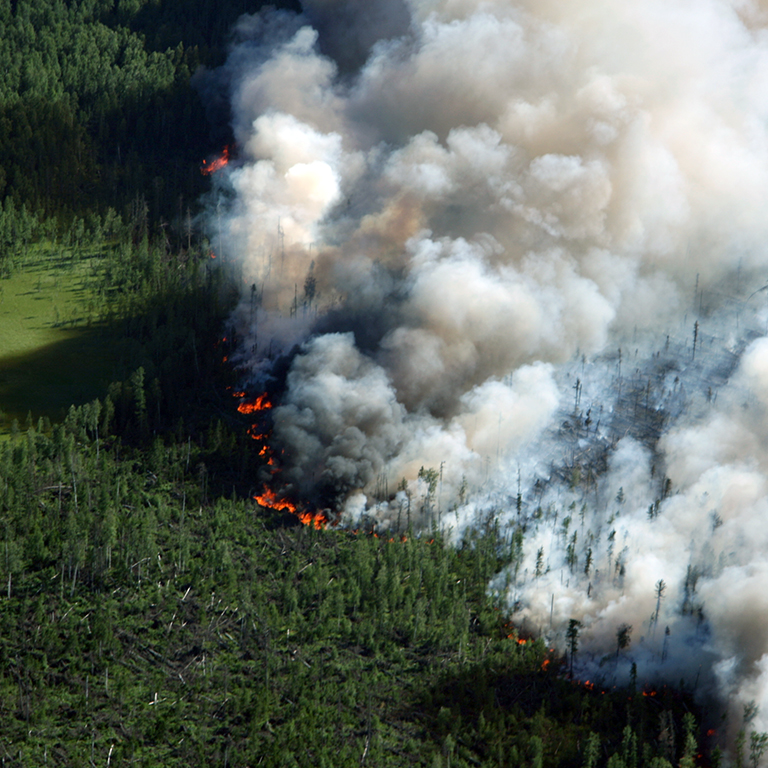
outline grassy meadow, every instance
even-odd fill
[[[35,421],[39,417],[60,418],[71,404],[79,404],[101,395],[116,373],[119,356],[114,337],[97,323],[97,289],[94,277],[100,266],[100,257],[94,254],[78,259],[71,252],[46,244],[30,250],[22,263],[10,275],[0,279],[0,433],[8,433],[15,418],[22,426],[30,413]]]

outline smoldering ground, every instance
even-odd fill
[[[504,0],[378,0],[382,34],[372,38],[361,3],[307,0],[305,17],[269,14],[241,19],[228,65],[214,79],[228,92],[239,159],[214,177],[225,208],[211,219],[217,243],[242,265],[246,292],[233,320],[243,341],[239,361],[254,383],[268,380],[277,355],[287,355],[284,391],[274,413],[274,442],[282,451],[286,487],[307,500],[321,493],[350,524],[365,515],[382,527],[397,526],[407,501],[414,525],[440,525],[456,534],[488,513],[525,535],[521,562],[495,583],[530,630],[561,637],[571,617],[582,622],[581,664],[622,680],[635,660],[640,679],[674,675],[719,696],[737,729],[742,705],[754,699],[760,709],[753,727],[768,728],[768,603],[760,587],[768,565],[763,521],[768,503],[768,302],[768,230],[763,202],[768,198],[768,42],[764,4],[726,0],[550,3]],[[631,646],[617,649],[617,630],[632,625]]]

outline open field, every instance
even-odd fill
[[[14,418],[22,424],[30,412],[35,420],[40,416],[61,417],[72,403],[78,404],[103,395],[106,385],[114,378],[118,357],[114,341],[97,322],[96,299],[90,278],[99,261],[97,255],[75,261],[67,254],[47,247],[31,252],[23,266],[7,278],[0,280],[0,432],[7,432]]]

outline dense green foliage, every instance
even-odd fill
[[[141,219],[124,224],[115,216],[64,233],[70,259],[87,259],[94,328],[119,344],[126,377],[110,386],[102,398],[71,409],[61,423],[14,424],[11,438],[0,445],[0,678],[0,750],[10,765],[107,763],[111,765],[260,765],[587,766],[666,768],[696,742],[678,740],[685,701],[667,691],[652,700],[622,692],[602,693],[568,682],[565,665],[537,640],[521,644],[487,593],[488,580],[519,556],[519,538],[497,530],[491,519],[456,548],[428,535],[378,539],[371,531],[316,530],[256,505],[250,496],[260,487],[266,468],[227,389],[232,372],[224,363],[219,331],[232,298],[227,270],[213,269],[204,243],[175,251],[163,242],[151,244]],[[23,270],[27,262],[20,251],[13,268]]]
[[[118,422],[108,400],[72,410],[63,425],[29,429],[0,448],[1,591],[0,696],[0,747],[13,765],[73,764],[150,765],[359,765],[603,765],[605,748],[611,768],[636,765],[663,768],[696,742],[675,744],[674,732],[681,733],[682,703],[670,694],[649,704],[644,697],[592,692],[563,680],[557,658],[542,670],[548,651],[539,641],[518,644],[485,592],[487,581],[511,556],[491,523],[457,549],[423,536],[392,540],[362,532],[320,531],[295,525],[240,498],[212,492],[212,468],[231,455],[234,438],[214,428],[194,441],[156,436],[142,450],[125,445],[114,432]],[[139,380],[134,378],[132,431],[140,431],[145,414]]]
[[[687,699],[668,690],[647,698],[634,691],[601,692],[567,680],[567,665],[538,639],[521,643],[486,590],[491,577],[519,557],[520,532],[500,532],[490,519],[456,548],[428,535],[380,538],[371,531],[315,530],[255,504],[252,496],[270,474],[229,394],[237,374],[224,363],[223,323],[234,301],[237,277],[211,260],[207,242],[193,231],[190,210],[204,186],[199,161],[226,142],[226,114],[211,125],[191,81],[196,68],[223,62],[228,31],[240,13],[258,10],[257,0],[0,0],[0,288],[14,274],[36,270],[38,286],[63,274],[77,275],[83,303],[79,317],[54,317],[52,325],[87,332],[110,351],[111,381],[96,398],[82,398],[65,413],[39,408],[26,419],[9,417],[0,450],[0,760],[4,766],[76,765],[371,766],[493,766],[649,768],[692,767],[697,739]],[[3,363],[63,379],[81,374],[75,357],[46,351]]]
[[[259,0],[192,0],[182,3],[151,0],[0,0],[0,174],[0,202],[9,197],[35,210],[43,209],[50,215],[99,209],[103,214],[108,204],[124,214],[134,198],[146,199],[152,221],[162,218],[180,221],[206,187],[199,171],[201,159],[226,144],[228,113],[218,115],[219,123],[211,130],[203,103],[190,82],[198,66],[217,66],[223,62],[229,30],[240,14],[256,12],[264,3]],[[290,1],[269,4],[294,9],[297,3]]]
[[[66,242],[67,259],[86,259],[94,331],[114,340],[126,374],[98,399],[70,409],[63,422],[14,423],[10,439],[0,444],[0,672],[0,750],[10,765],[72,764],[149,765],[244,765],[602,766],[610,755],[610,768],[665,768],[691,745],[674,737],[682,732],[683,701],[669,692],[655,699],[589,690],[566,680],[564,664],[536,640],[521,644],[487,593],[488,580],[519,556],[519,537],[498,530],[491,520],[456,549],[428,536],[376,537],[371,532],[317,531],[257,506],[251,498],[268,474],[247,430],[251,420],[236,411],[220,330],[233,298],[229,273],[208,256],[206,244],[151,242],[142,215],[125,223],[113,215],[76,222],[63,234],[44,225],[51,254]],[[12,269],[24,270],[29,262],[19,243]]]

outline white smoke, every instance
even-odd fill
[[[517,621],[558,638],[571,617],[583,622],[580,665],[610,681],[626,679],[634,660],[640,681],[663,677],[722,697],[734,714],[751,699],[761,706],[754,727],[768,730],[768,530],[761,524],[768,510],[768,355],[765,282],[768,278],[768,14],[759,2],[664,0],[565,3],[522,0],[378,0],[369,7],[383,21],[378,39],[365,17],[367,2],[306,0],[306,18],[276,14],[243,18],[227,68],[239,158],[216,176],[225,209],[215,217],[217,243],[242,264],[248,290],[235,318],[243,344],[240,361],[256,380],[268,381],[278,357],[287,367],[282,398],[274,411],[274,441],[283,450],[284,478],[295,495],[336,509],[344,523],[367,517],[382,527],[404,526],[404,506],[413,525],[438,525],[455,533],[490,513],[504,526],[525,528],[524,560],[494,586],[510,600]],[[617,630],[632,625],[632,646],[617,653]]]

